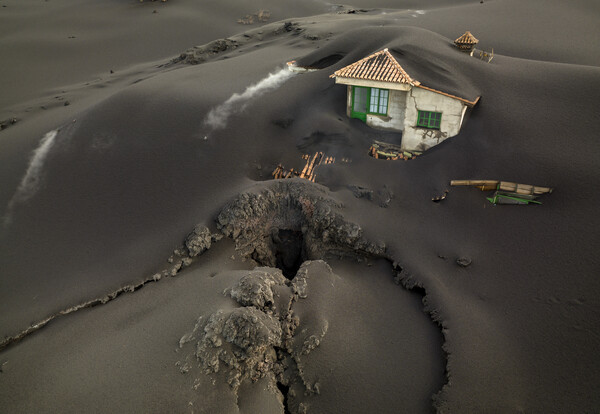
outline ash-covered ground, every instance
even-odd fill
[[[600,179],[597,98],[600,89],[598,7],[595,2],[488,0],[482,1],[362,1],[348,6],[318,1],[196,2],[191,0],[137,1],[0,0],[0,127],[0,412],[205,412],[209,413],[594,412],[598,410],[600,319],[596,182]],[[366,155],[372,141],[396,139],[345,115],[346,89],[329,78],[335,70],[388,47],[411,76],[429,86],[462,96],[482,96],[468,115],[460,133],[411,161],[382,161]],[[538,206],[492,206],[478,189],[448,187],[452,179],[492,179],[553,187]],[[317,150],[337,161],[318,166],[315,183],[302,179],[273,180],[271,173],[279,164],[299,170]],[[452,42],[467,29],[479,39],[478,50],[495,51],[491,63],[457,51]],[[293,60],[320,70],[298,74],[287,71],[285,62]],[[431,202],[450,189],[444,201]]]

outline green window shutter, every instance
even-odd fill
[[[440,129],[441,125],[441,121],[442,113],[436,112],[426,111],[422,111],[418,111],[417,127],[432,129]]]
[[[366,123],[366,115],[368,107],[369,89],[365,87],[353,86],[352,89],[352,100],[351,117],[359,119]]]
[[[354,93],[353,105],[353,109],[355,112],[366,113],[367,111],[368,88],[360,87],[353,87]]]
[[[352,117],[361,119],[365,122],[367,113],[372,114],[387,115],[388,111],[389,90],[385,89],[353,86],[352,91]]]

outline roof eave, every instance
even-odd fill
[[[481,97],[482,96],[478,96],[475,100],[471,101],[467,99],[463,98],[441,91],[431,88],[420,84],[418,85],[414,85],[422,89],[427,90],[431,92],[437,93],[460,101],[469,107],[473,107],[477,104]]]
[[[336,76],[335,81],[336,84],[340,84],[353,86],[372,87],[376,87],[386,89],[391,89],[395,90],[408,91],[414,85],[412,84],[401,82],[395,82],[379,80],[372,80],[359,78]]]

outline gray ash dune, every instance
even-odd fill
[[[9,221],[0,230],[0,335],[8,338],[64,310],[121,292],[109,301],[62,316],[0,353],[0,411],[13,412],[166,411],[281,412],[285,409],[310,412],[399,412],[488,412],[594,412],[599,405],[598,314],[598,194],[593,190],[599,179],[596,100],[600,82],[596,45],[598,9],[594,2],[519,2],[512,0],[439,2],[370,4],[330,9],[324,2],[267,3],[273,21],[261,26],[237,26],[236,19],[257,10],[242,10],[236,1],[218,9],[189,0],[169,1],[152,15],[151,2],[98,11],[91,0],[76,7],[59,0],[31,9],[22,2],[6,0],[0,18],[12,35],[0,42],[8,62],[0,70],[7,88],[0,105],[0,119],[19,119],[0,132],[0,208]],[[469,98],[482,95],[459,134],[409,162],[376,160],[366,155],[371,141],[394,138],[345,115],[346,89],[328,78],[335,70],[386,47],[421,83]],[[230,359],[241,384],[233,391],[224,370],[207,376],[188,342],[176,355],[177,342],[202,315],[246,316],[271,300],[267,289],[259,300],[239,293],[223,296],[257,265],[281,267],[290,279],[306,259],[325,259],[331,268],[308,280],[308,296],[293,303],[295,316],[307,323],[307,336],[287,337],[279,317],[254,315],[266,328],[258,349],[239,339],[235,329],[223,337],[259,361],[246,368]],[[480,191],[453,187],[441,203],[430,202],[449,188],[450,179],[501,179],[555,188],[540,206],[491,206]],[[204,122],[209,112],[281,69],[290,59],[320,70],[299,74],[234,109],[223,128],[211,130]],[[318,166],[317,184],[296,180],[266,184],[275,165],[302,166],[301,155],[317,151],[336,157],[337,163]],[[280,377],[289,353],[274,348],[299,347],[313,333],[320,343],[295,367],[316,394]],[[480,39],[479,48],[495,53],[491,64],[457,51],[451,41],[468,29]],[[118,31],[82,24],[94,18],[123,26]],[[20,183],[35,183],[33,191],[19,197]],[[278,289],[290,291],[293,282],[276,277]],[[36,28],[30,36],[16,29],[27,22]],[[198,62],[174,61],[183,52]],[[233,238],[217,241],[217,227]],[[402,267],[394,285],[392,262]],[[43,162],[31,167],[37,147]],[[179,371],[187,362],[194,366],[184,375]],[[56,129],[51,145],[42,138]],[[387,194],[383,208],[375,193]],[[143,38],[129,35],[142,26]],[[376,407],[368,395],[381,395]],[[121,64],[109,77],[116,58]]]
[[[221,301],[221,308],[199,317],[193,329],[180,338],[179,347],[184,355],[174,363],[179,369],[164,373],[174,385],[181,383],[176,378],[185,373],[188,392],[175,392],[170,403],[173,408],[183,404],[176,399],[189,398],[188,405],[209,412],[230,412],[247,411],[300,413],[330,409],[332,400],[346,411],[376,408],[378,412],[396,412],[396,401],[412,411],[430,411],[432,396],[445,381],[441,338],[438,330],[423,313],[418,298],[395,285],[391,276],[396,273],[396,281],[412,289],[415,284],[385,254],[385,246],[364,239],[359,225],[344,220],[341,206],[329,197],[326,190],[304,180],[260,184],[226,205],[216,217],[217,228],[235,241],[233,246],[221,246],[223,237],[198,224],[169,258],[166,268],[139,285],[126,287],[105,297],[64,310],[1,345],[8,358],[18,359],[28,354],[36,362],[45,356],[39,347],[81,348],[76,352],[85,354],[85,360],[77,362],[67,357],[70,375],[85,376],[90,364],[95,364],[94,347],[85,342],[57,343],[50,330],[41,330],[45,325],[66,323],[63,316],[72,317],[75,324],[65,331],[77,332],[96,318],[98,310],[85,314],[86,309],[104,305],[101,314],[111,306],[130,308],[131,303],[123,300],[122,293],[144,294],[136,306],[147,306],[148,299],[164,301],[166,297],[182,296],[187,304],[180,309],[179,300],[155,308],[163,317],[146,311],[126,334],[108,348],[127,346],[123,341],[141,341],[146,331],[160,329],[159,319],[180,327],[182,314],[189,314],[196,306],[190,296],[189,285],[212,291],[212,277],[237,282],[221,292],[237,302],[237,306]],[[277,267],[257,267],[249,271],[216,274],[209,269],[223,265],[223,253],[230,251],[243,259],[233,267],[270,263]],[[39,385],[42,393],[34,392],[34,400],[52,411],[61,409],[67,400],[46,401],[44,394],[61,391],[61,382],[55,385]],[[154,371],[171,358],[164,350],[174,345],[167,335],[152,345],[161,349],[157,364],[145,362],[148,369]],[[150,282],[173,283],[162,279],[168,276],[186,279],[161,293],[145,286]],[[104,372],[85,382],[81,389],[92,390],[115,374]],[[419,370],[419,379],[395,379],[396,369]],[[120,310],[100,318],[111,326],[124,324]],[[128,401],[132,407],[146,407],[148,397],[144,391]],[[131,354],[112,355],[113,364],[126,364]],[[281,243],[285,233],[292,232],[301,243]],[[310,261],[306,258],[328,257],[340,274],[335,274],[330,266],[322,260]],[[337,401],[336,395],[352,395],[360,401]],[[16,375],[12,387],[20,387],[26,378]],[[346,348],[342,367],[337,357],[341,346]],[[53,373],[45,371],[35,378],[43,381]],[[215,399],[205,393],[217,384]],[[359,391],[355,389],[356,381],[369,383]],[[17,400],[13,407],[22,410],[24,401]],[[122,404],[117,393],[114,403],[116,409]],[[324,342],[324,351],[312,354]],[[87,335],[104,335],[103,329]],[[127,368],[125,377],[137,372]],[[246,398],[250,392],[258,401]],[[334,333],[323,342],[330,329]],[[390,310],[396,312],[396,317],[389,317]],[[217,249],[216,258],[210,249]]]

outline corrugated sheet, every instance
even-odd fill
[[[460,44],[465,45],[473,45],[478,43],[478,39],[475,38],[470,32],[471,31],[466,31],[465,33],[454,41],[455,44],[460,45]]]
[[[418,83],[409,76],[394,58],[387,49],[385,49],[358,61],[335,72],[331,77],[342,77],[367,80],[388,82],[409,84],[413,85]]]

